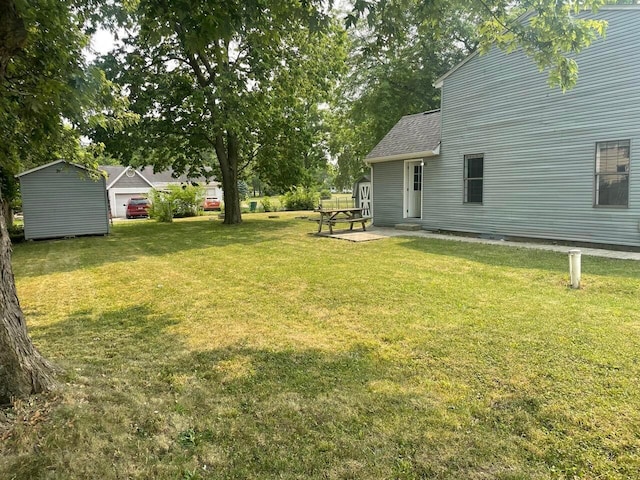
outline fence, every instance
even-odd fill
[[[324,209],[330,209],[351,208],[355,207],[355,198],[348,196],[334,196],[330,199],[320,200],[320,207]]]

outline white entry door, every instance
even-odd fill
[[[405,218],[421,218],[422,202],[422,173],[423,167],[422,161],[410,161],[405,163]]]
[[[362,208],[362,215],[366,217],[370,217],[371,201],[371,182],[364,182],[359,184],[359,208]]]

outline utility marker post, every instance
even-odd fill
[[[575,289],[580,289],[581,273],[581,251],[577,249],[573,249],[568,252],[569,258],[569,265],[570,279],[571,287]]]

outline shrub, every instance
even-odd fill
[[[283,196],[282,203],[286,210],[313,210],[319,203],[319,194],[303,187],[295,187]]]
[[[197,216],[199,208],[202,203],[204,196],[202,188],[189,185],[177,186],[179,185],[172,185],[168,187],[172,202],[173,218],[179,218]]]
[[[269,212],[273,211],[273,205],[271,199],[268,197],[264,197],[261,202],[262,207],[264,212]]]
[[[331,199],[332,195],[329,189],[322,189],[320,192],[320,198],[324,200],[326,200]]]
[[[152,189],[150,193],[151,204],[149,210],[149,217],[158,221],[158,222],[171,223],[173,219],[172,204],[169,192]]]
[[[155,189],[151,191],[151,206],[149,211],[150,217],[162,222],[171,222],[173,218],[177,218],[188,217],[197,215],[204,196],[202,188],[189,185],[177,186],[179,185],[169,185],[166,190],[160,191]]]
[[[11,242],[14,244],[23,242],[25,239],[24,233],[24,229],[22,225],[13,225],[10,227],[8,227],[8,231]]]

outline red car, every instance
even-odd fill
[[[203,208],[205,211],[209,211],[220,210],[221,208],[221,204],[220,200],[216,197],[206,197],[203,203]]]
[[[148,211],[150,207],[150,203],[148,199],[143,197],[132,197],[128,202],[126,208],[126,219],[145,217],[149,217]]]

